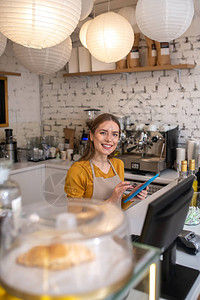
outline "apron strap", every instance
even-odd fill
[[[121,180],[110,160],[108,160],[109,163],[112,168],[115,175],[112,177],[106,178],[100,177],[96,177],[95,175],[94,166],[91,160],[89,160],[92,172],[93,178],[93,190],[92,199],[99,199],[104,200],[108,199],[111,195],[115,186],[120,182],[121,182]],[[102,185],[104,185],[105,183],[105,190],[104,188],[102,192]]]
[[[95,196],[95,183],[94,185],[95,178],[95,174],[93,165],[90,159],[89,163],[90,161],[91,171],[92,169],[93,181],[93,190],[92,197],[92,199],[94,194]]]
[[[93,179],[95,176],[93,164],[90,159],[89,163],[90,161],[91,171],[92,169]]]
[[[109,159],[108,160],[108,161],[112,168],[116,176],[117,175],[118,175],[114,167]]]
[[[90,163],[91,169],[92,171],[93,177],[94,179],[95,175],[93,164],[91,160],[89,161]],[[117,175],[118,175],[113,165],[109,159],[108,160],[109,164],[111,165],[112,169],[116,176]]]

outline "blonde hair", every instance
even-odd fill
[[[120,132],[120,124],[117,118],[113,115],[108,113],[104,113],[95,118],[91,125],[90,130],[90,132],[94,135],[96,130],[99,126],[101,124],[106,121],[112,121],[116,123],[118,125],[119,129],[119,134]],[[92,159],[95,153],[95,150],[93,142],[90,138],[90,136],[89,134],[86,149],[84,153],[80,159],[80,161],[83,161]],[[115,150],[108,156],[108,158],[112,158],[114,155]]]

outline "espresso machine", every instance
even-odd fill
[[[168,168],[172,168],[175,160],[176,160],[176,150],[178,142],[178,126],[170,126],[166,125],[159,128],[155,125],[151,124],[140,124],[138,125],[127,123],[127,117],[124,117],[124,123],[122,118],[119,120],[122,126],[122,131],[118,147],[118,153],[119,153],[116,157],[120,159],[124,162],[125,169],[129,170],[133,173],[145,174],[149,172],[158,173],[163,170]]]

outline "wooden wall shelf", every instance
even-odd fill
[[[119,69],[111,70],[107,70],[88,72],[70,73],[63,74],[63,77],[83,76],[85,76],[102,75],[107,74],[114,74],[125,73],[142,72],[153,71],[170,70],[191,69],[195,68],[195,65],[191,64],[176,64],[178,65],[173,65],[155,66],[138,67],[134,68]]]
[[[0,75],[4,75],[13,76],[21,76],[21,73],[9,72],[4,71],[0,71]]]

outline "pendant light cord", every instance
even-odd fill
[[[110,12],[110,0],[108,0],[108,12]]]

